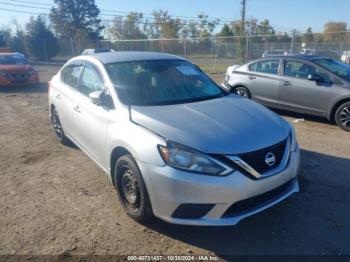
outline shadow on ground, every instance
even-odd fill
[[[317,116],[299,113],[288,111],[277,109],[269,108],[269,109],[282,116],[290,117],[298,119],[305,119],[305,120],[319,123],[326,124],[331,126],[335,126],[335,123],[327,120],[326,118],[319,117]]]
[[[38,84],[26,86],[18,86],[4,87],[0,87],[0,93],[6,93],[13,94],[20,93],[24,94],[29,93],[47,93],[48,91],[48,84],[46,83],[38,83]]]
[[[158,232],[178,240],[213,252],[220,257],[228,259],[230,255],[242,255],[246,254],[253,255],[278,255],[323,254],[328,255],[350,254],[350,223],[349,219],[350,209],[349,205],[350,201],[350,159],[336,157],[303,150],[302,155],[302,160],[300,176],[300,182],[301,192],[293,195],[285,201],[261,213],[241,221],[238,225],[229,227],[198,227],[173,225],[157,220],[147,226]]]

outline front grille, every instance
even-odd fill
[[[29,74],[27,73],[11,73],[9,74],[8,75],[8,76],[11,82],[14,83],[23,83],[27,82],[28,78],[29,78]]]
[[[239,201],[231,205],[222,216],[224,218],[236,216],[249,212],[267,205],[277,200],[290,191],[292,187],[295,182],[295,178],[286,183],[272,190],[257,196],[244,200]]]
[[[263,174],[270,171],[274,169],[280,165],[283,158],[287,141],[287,139],[286,139],[281,142],[272,146],[259,150],[247,153],[245,153],[238,155],[238,157],[248,164],[259,173]],[[272,153],[275,157],[275,161],[274,165],[270,166],[265,162],[265,158],[268,153]]]

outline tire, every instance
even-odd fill
[[[143,179],[140,171],[135,161],[131,155],[124,155],[117,160],[114,170],[114,177],[115,185],[119,200],[129,217],[140,223],[143,223],[151,219],[153,215],[151,204],[147,190]]]
[[[345,104],[340,105],[336,111],[335,116],[335,121],[338,126],[342,129],[346,131],[350,132],[350,101],[348,102],[343,103]]]
[[[70,144],[70,140],[66,136],[65,134],[59,118],[56,108],[53,108],[51,114],[51,120],[54,131],[57,139],[60,143],[64,145],[68,145]]]
[[[233,90],[233,94],[234,93],[242,97],[250,99],[251,97],[251,95],[249,91],[246,87],[242,86],[237,86],[239,87],[235,87]]]

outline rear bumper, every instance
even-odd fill
[[[0,76],[0,86],[7,86],[5,87],[12,86],[24,86],[38,83],[39,81],[39,76],[37,74],[33,74],[35,75],[30,76],[27,81],[18,83],[11,82],[8,78],[4,76]]]
[[[300,157],[299,147],[296,151],[291,153],[289,162],[286,168],[282,171],[272,176],[258,180],[254,180],[237,171],[227,176],[223,177],[209,176],[194,174],[176,170],[168,166],[159,167],[150,165],[145,163],[138,163],[144,178],[148,191],[152,205],[154,215],[161,219],[171,223],[189,225],[220,226],[235,225],[241,220],[276,204],[282,201],[295,192],[299,192],[299,187],[297,177],[299,171]],[[187,207],[192,208],[198,208],[197,217],[184,216],[179,218],[178,214],[184,214],[182,207]]]

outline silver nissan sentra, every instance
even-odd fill
[[[51,120],[58,139],[62,144],[74,143],[92,159],[109,175],[118,193],[120,202],[129,216],[141,223],[154,216],[172,223],[192,225],[234,225],[242,219],[276,204],[299,190],[297,178],[300,153],[293,127],[280,117],[256,102],[225,92],[196,66],[184,59],[174,55],[145,52],[115,52],[76,57],[66,63],[49,83],[49,101]]]

